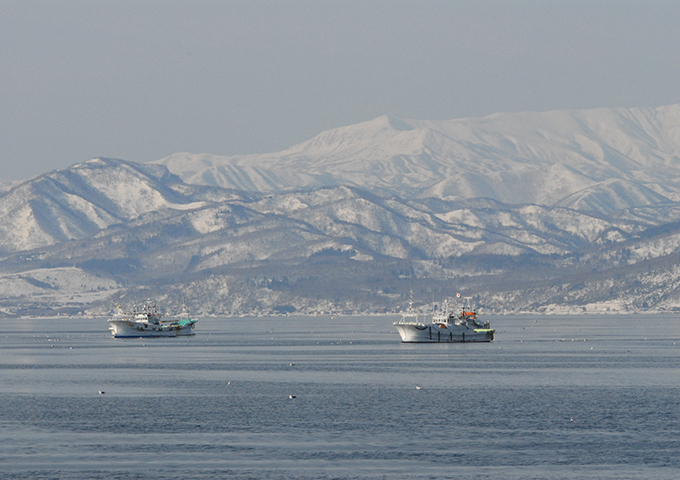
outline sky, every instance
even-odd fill
[[[543,111],[608,107],[652,107],[680,103],[680,1],[573,0],[509,0],[443,1],[422,0],[138,1],[0,0],[0,179],[23,179],[102,156],[142,162],[163,158],[175,152],[210,153],[224,155],[276,152],[311,138],[322,131],[369,120],[382,115],[406,119],[437,120],[484,116],[499,112]]]

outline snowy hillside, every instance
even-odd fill
[[[484,306],[501,310],[524,308],[538,297],[545,299],[530,308],[535,309],[555,300],[548,294],[555,285],[578,284],[609,268],[635,268],[651,260],[679,254],[680,232],[664,229],[663,218],[680,218],[680,207],[665,206],[658,212],[651,207],[608,219],[565,208],[533,205],[511,206],[488,199],[421,199],[383,198],[349,186],[267,195],[241,195],[226,190],[193,188],[166,176],[167,183],[133,175],[134,186],[156,200],[152,209],[124,209],[131,203],[148,206],[152,202],[131,202],[139,195],[122,196],[118,207],[115,195],[108,196],[110,211],[127,212],[88,236],[85,231],[73,238],[28,248],[0,259],[0,278],[4,293],[0,301],[0,312],[106,312],[119,297],[134,303],[152,295],[177,309],[183,296],[202,314],[335,311],[379,311],[402,306],[404,293],[412,288],[429,298],[450,295],[451,289],[480,291],[491,299]],[[128,175],[135,166],[111,160],[97,176],[89,172],[89,166],[74,166],[80,180],[77,198],[88,198],[93,206],[106,203],[94,193],[100,177],[109,179],[105,192],[118,189],[110,179]],[[74,215],[61,216],[52,211],[51,226],[54,231],[66,231]],[[531,297],[512,294],[518,287],[537,291]],[[45,179],[37,178],[22,188],[33,192]],[[42,200],[38,194],[26,200],[24,210]],[[73,171],[61,171],[49,178],[73,178]],[[51,199],[64,190],[44,190]]]
[[[190,209],[200,207],[204,202],[193,202],[190,193],[201,189],[194,188],[187,193],[180,179],[170,174],[165,167],[158,165],[145,165],[119,160],[97,158],[65,170],[48,173],[20,183],[16,185],[0,197],[0,252],[8,253],[48,246],[72,239],[87,238],[112,225],[128,222],[146,214],[161,212],[168,209]]]
[[[619,109],[513,113],[501,113],[482,118],[468,118],[446,121],[400,120],[382,117],[363,123],[327,131],[306,142],[277,153],[226,157],[206,154],[178,153],[156,162],[165,165],[187,183],[212,185],[261,192],[271,192],[300,188],[315,188],[342,184],[383,191],[406,198],[446,197],[453,196],[467,198],[487,197],[506,203],[531,203],[543,205],[561,205],[603,213],[617,209],[680,200],[680,104],[655,108]]]
[[[474,295],[486,311],[542,311],[551,312],[679,310],[680,301],[680,105],[650,109],[617,109],[493,115],[485,118],[444,121],[409,121],[384,118],[325,132],[307,142],[275,154],[232,157],[177,154],[151,165],[101,158],[19,182],[0,194],[0,309],[2,315],[106,314],[119,298],[132,304],[152,296],[171,310],[180,309],[182,297],[196,314],[249,314],[336,312],[393,312],[404,306],[409,289],[420,304],[457,292]]]

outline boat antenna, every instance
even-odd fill
[[[434,290],[431,291],[432,295],[432,308],[433,314],[436,313],[435,293]]]
[[[187,315],[186,304],[186,299],[184,294],[182,294],[182,311],[181,315],[184,317],[188,316]]]

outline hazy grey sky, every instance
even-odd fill
[[[447,119],[515,111],[650,106],[680,103],[680,1],[503,1],[351,0],[277,1],[60,1],[0,0],[0,178],[20,179],[101,156],[144,162],[181,151],[229,154],[277,151],[308,139],[323,130],[366,121],[381,115],[415,119]]]

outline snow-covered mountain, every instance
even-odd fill
[[[50,172],[20,183],[16,185],[0,197],[0,253],[8,253],[44,247],[73,239],[87,238],[112,225],[125,223],[149,214],[158,214],[168,210],[180,210],[195,209],[214,199],[207,192],[206,188],[188,186],[162,166],[137,163],[114,159],[97,158],[64,170]],[[226,190],[219,194],[220,199],[227,195]]]
[[[625,236],[641,231],[654,220],[628,218],[613,221],[566,208],[531,205],[515,206],[487,200],[405,199],[380,197],[360,189],[344,186],[275,194],[242,194],[224,189],[185,185],[162,166],[137,164],[113,159],[94,159],[65,170],[46,174],[19,185],[0,198],[2,217],[2,250],[6,255],[18,252],[41,250],[71,241],[96,243],[114,237],[131,237],[136,241],[159,236],[163,229],[174,229],[166,238],[192,239],[192,245],[211,244],[204,250],[193,250],[182,243],[182,248],[192,252],[194,270],[222,264],[220,258],[226,255],[226,264],[239,260],[240,256],[256,259],[285,258],[295,252],[294,257],[308,257],[321,249],[355,250],[362,253],[362,258],[389,257],[398,259],[458,257],[469,254],[563,254],[597,240],[612,229]],[[245,224],[248,241],[236,249],[219,247],[206,240],[214,236],[223,244],[241,236]],[[95,254],[110,257],[115,248]],[[123,239],[109,241],[120,245],[127,251]],[[290,232],[304,232],[294,239],[289,238]],[[156,239],[164,246],[166,239]]]
[[[663,202],[680,200],[680,104],[656,108],[602,109],[545,112],[501,113],[482,118],[468,118],[446,121],[399,120],[383,116],[367,122],[323,132],[310,140],[278,153],[227,157],[207,154],[178,153],[156,162],[165,165],[187,183],[219,186],[257,192],[275,192],[293,189],[343,185],[351,185],[370,190],[387,192],[404,198],[453,197],[473,198],[486,197],[512,204],[560,205],[600,213]]]
[[[588,271],[623,267],[680,251],[680,236],[662,230],[668,219],[680,219],[680,206],[648,207],[608,219],[562,207],[508,205],[489,199],[416,199],[384,198],[354,187],[341,186],[275,194],[247,194],[223,189],[186,185],[160,166],[147,167],[112,159],[98,159],[27,181],[0,198],[0,210],[28,212],[22,216],[7,215],[19,231],[42,232],[41,241],[5,241],[5,255],[0,261],[0,284],[5,292],[0,304],[8,312],[105,311],[119,295],[137,301],[149,295],[175,305],[184,295],[201,313],[389,309],[415,283],[440,297],[448,294],[452,284],[486,291],[491,298],[518,280],[556,278],[562,275],[579,275],[586,263]]]
[[[457,292],[479,295],[480,306],[498,311],[541,310],[550,311],[680,309],[680,212],[679,106],[652,108],[492,115],[486,118],[433,122],[380,119],[323,133],[309,141],[278,154],[235,157],[177,154],[153,165],[99,158],[20,182],[0,195],[0,311],[7,314],[106,313],[118,297],[133,303],[150,296],[177,308],[183,296],[198,314],[392,310],[404,304],[408,290],[422,303]]]

